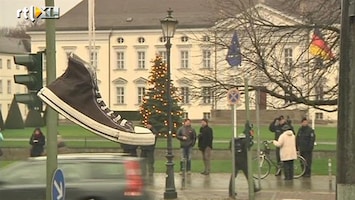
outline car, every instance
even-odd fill
[[[58,155],[58,168],[63,171],[65,183],[65,199],[70,200],[144,200],[154,199],[151,193],[144,187],[144,181],[141,174],[140,158],[124,156],[118,153],[77,153],[75,154],[64,154]],[[2,200],[46,200],[46,156],[30,158],[23,161],[18,161],[0,170],[0,192]]]

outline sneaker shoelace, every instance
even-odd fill
[[[98,89],[96,88],[95,90],[96,100],[99,105],[101,110],[103,110],[106,114],[108,116],[115,122],[126,129],[127,129],[128,127],[129,131],[133,131],[133,124],[129,121],[125,119],[124,119],[120,116],[122,115],[116,114],[105,104],[101,95]]]

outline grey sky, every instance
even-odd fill
[[[45,0],[0,0],[0,27],[15,27],[19,21],[20,23],[22,19],[17,19],[16,14],[17,10],[25,7],[34,6],[43,7],[45,4]],[[55,6],[60,8],[61,15],[62,15],[69,10],[74,6],[83,0],[55,0]]]

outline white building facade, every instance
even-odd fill
[[[155,0],[151,3],[159,6],[154,9],[141,10],[145,6],[134,4],[138,1],[132,1],[131,7],[124,10],[114,5],[103,14],[100,5],[96,5],[97,9],[95,40],[95,50],[92,56],[98,59],[90,61],[89,48],[89,35],[87,29],[87,1],[82,2],[57,21],[58,26],[56,34],[56,71],[58,77],[64,72],[67,66],[67,57],[70,53],[74,53],[91,63],[96,69],[100,92],[108,106],[114,111],[139,111],[139,106],[147,89],[147,82],[152,65],[150,61],[154,59],[157,54],[162,55],[165,60],[166,54],[165,42],[160,27],[160,19],[166,15],[165,10],[170,7],[174,10],[173,16],[180,22],[172,42],[171,55],[171,75],[174,85],[179,88],[182,98],[181,105],[185,112],[184,116],[192,119],[211,118],[211,109],[230,109],[224,96],[220,98],[216,105],[211,83],[198,78],[198,75],[219,75],[219,69],[228,67],[227,62],[217,62],[217,60],[225,60],[226,50],[217,50],[210,41],[210,35],[207,30],[216,24],[207,18],[212,15],[210,10],[203,8],[198,8],[198,3],[202,3],[207,0],[201,0],[190,2],[190,8],[186,8],[183,2],[170,2],[159,5],[159,0]],[[30,31],[32,52],[45,50],[45,33],[43,29]],[[283,52],[284,56],[296,59],[298,46],[303,44],[292,43],[289,47],[291,52]],[[321,118],[336,119],[336,113],[323,113]],[[116,20],[105,18],[110,16],[117,12]],[[271,8],[268,15],[275,15],[279,21],[278,13],[273,13]],[[294,106],[290,109],[305,109],[305,106]],[[111,0],[97,1],[97,4],[104,4]],[[237,109],[244,109],[243,103]],[[278,100],[268,97],[268,101]],[[196,95],[196,88],[201,93]],[[156,10],[160,11],[151,16]],[[318,111],[311,112],[315,115]],[[228,74],[234,74],[231,70]],[[256,96],[252,92],[250,96]],[[115,4],[119,2],[110,1]],[[255,108],[252,104],[251,109]]]

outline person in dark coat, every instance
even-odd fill
[[[292,130],[293,132],[293,128],[290,123],[289,125],[283,115],[282,115],[277,118],[275,118],[271,124],[269,126],[269,130],[275,134],[274,139],[275,140],[277,141],[282,133],[287,130]],[[280,152],[280,148],[278,147],[277,146],[275,150],[276,160],[278,164],[281,165]],[[281,170],[278,170],[275,174],[275,176],[280,176],[281,174]]]
[[[232,189],[232,183],[233,179],[237,177],[239,170],[241,170],[244,174],[247,180],[248,178],[248,174],[247,155],[247,149],[249,144],[244,134],[239,134],[238,138],[234,138],[234,143],[235,153],[234,158],[235,156],[235,176],[234,178],[231,174],[229,185],[229,196],[233,198],[234,198],[236,194],[237,193],[233,194]],[[261,191],[260,190],[260,188],[257,188],[253,179],[254,191],[255,192]],[[229,146],[232,151],[232,141],[230,141]]]
[[[128,156],[137,157],[137,150],[138,146],[136,145],[125,144],[121,143],[121,148],[123,149],[123,153],[126,153],[127,155]]]
[[[153,145],[144,146],[140,146],[141,150],[141,155],[139,156],[144,158],[143,163],[143,169],[142,171],[143,175],[146,175],[147,169],[148,167],[148,172],[149,176],[153,176],[154,170],[154,164],[155,160],[154,157],[155,147],[157,139],[157,135],[158,133],[154,127],[153,127],[151,122],[147,122],[146,126],[155,136],[155,141]]]
[[[30,138],[29,144],[33,145],[32,146],[30,150],[30,157],[35,157],[42,156],[44,152],[44,148],[46,141],[45,142],[45,137],[40,128],[36,128]]]
[[[200,173],[204,175],[209,175],[210,171],[210,164],[212,147],[213,139],[213,132],[212,128],[209,127],[207,119],[202,119],[201,124],[200,132],[198,136],[198,147],[202,154],[203,161],[204,165],[204,171]]]
[[[296,138],[296,143],[297,149],[302,157],[305,158],[307,165],[305,166],[306,168],[305,172],[304,177],[311,177],[312,155],[315,141],[316,137],[314,130],[308,125],[308,120],[304,117],[301,121],[301,126],[298,130]]]
[[[191,159],[192,149],[196,142],[196,134],[195,130],[191,127],[191,123],[190,119],[185,119],[184,122],[183,126],[178,129],[177,134],[177,139],[180,140],[180,145],[182,154],[181,156],[180,169],[181,173],[184,169],[183,161],[185,158],[186,162],[186,170],[188,174],[191,174]]]

